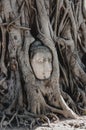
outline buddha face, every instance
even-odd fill
[[[52,68],[52,56],[50,52],[42,51],[44,52],[37,52],[33,57],[31,61],[31,65],[35,74],[36,77],[41,80],[47,79],[51,76]]]

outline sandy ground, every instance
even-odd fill
[[[33,130],[86,130],[86,116],[82,116],[84,117],[80,117],[79,119],[71,119],[57,122],[53,123],[51,123],[51,127],[48,127],[47,124],[42,125],[44,126],[34,128]],[[29,128],[20,128],[6,129],[2,128],[4,129],[0,129],[1,130],[29,130]]]
[[[59,123],[53,123],[51,124],[51,128],[44,126],[46,127],[39,127],[33,130],[86,130],[86,116],[82,116],[84,117],[80,117],[79,119],[73,119],[57,122]]]

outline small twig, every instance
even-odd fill
[[[19,121],[17,115],[16,116],[17,126],[19,127],[20,126]]]
[[[12,117],[7,124],[7,126],[10,125],[14,118],[16,117],[17,113],[17,111]]]
[[[63,17],[59,26],[58,32],[58,36],[59,36],[62,30],[64,25],[63,24],[68,13],[69,9],[68,7],[65,12]]]
[[[10,26],[18,20],[21,16],[21,14],[20,14],[15,18],[14,19],[14,20],[10,22],[7,26],[7,30],[8,30]]]
[[[59,121],[59,119],[56,114],[52,113],[47,113],[46,116],[51,116],[49,117],[55,118],[56,121]]]
[[[21,6],[20,10],[20,14],[15,18],[14,19],[14,20],[9,23],[7,27],[7,31],[8,30],[10,26],[14,23],[20,18],[22,13],[21,14],[22,10],[23,6],[24,8],[25,1],[24,1]]]
[[[21,26],[15,25],[13,23],[13,27],[18,29],[27,30],[31,30],[31,28],[25,26]]]
[[[1,60],[0,64],[1,66],[1,70],[6,76],[7,74],[7,69],[5,65],[5,61],[4,63],[5,59],[5,55],[6,49],[6,36],[5,38],[6,33],[6,29],[5,28],[1,26],[2,36],[2,49]]]
[[[3,26],[7,26],[9,24],[7,23],[0,23],[0,27]]]
[[[57,28],[58,18],[58,14],[57,16],[58,12],[58,2],[60,1],[57,0],[56,5],[56,11],[55,22],[54,33],[56,37]]]
[[[36,121],[34,118],[30,125],[30,129],[33,130],[33,126],[35,125]]]
[[[5,120],[6,116],[5,114],[4,114],[1,121],[0,126],[2,129],[3,125],[3,121]]]
[[[2,78],[4,79],[0,80],[0,86],[6,79],[7,78]]]
[[[38,115],[38,118],[42,119],[46,121],[47,121],[49,127],[51,127],[51,126],[49,118],[45,115]]]

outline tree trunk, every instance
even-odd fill
[[[85,0],[81,1],[69,0],[16,0],[1,0],[0,5],[0,113],[1,127],[6,126],[21,126],[21,120],[28,123],[23,122],[23,126],[24,125],[32,127],[32,125],[40,119],[50,122],[49,117],[53,117],[57,119],[57,115],[61,115],[67,118],[77,118],[79,114],[86,114],[86,100],[85,102],[86,94],[86,87],[85,89],[86,81],[86,64],[85,60],[86,50],[86,27],[85,18],[86,20],[85,11],[86,9],[85,4],[86,4]]]

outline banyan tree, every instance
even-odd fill
[[[56,119],[61,116],[68,118],[78,118],[78,116],[86,114],[86,13],[86,0],[0,0],[0,117],[1,127],[14,125],[17,126],[21,126],[21,120],[23,120],[23,125],[30,126],[30,127],[36,122],[40,120],[44,120],[49,123],[51,119],[55,118]]]

